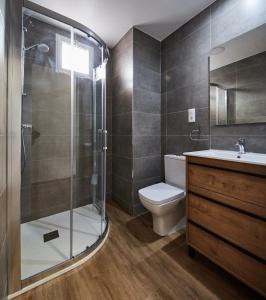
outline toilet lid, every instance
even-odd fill
[[[185,194],[184,190],[167,184],[165,183],[158,183],[139,190],[139,195],[145,200],[153,204],[162,204],[183,197]]]

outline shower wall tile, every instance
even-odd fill
[[[55,159],[48,159],[36,160],[32,160],[31,165],[31,183],[34,183],[46,181],[55,180],[63,178],[67,178],[70,177],[70,158],[57,158]]]
[[[55,158],[70,157],[70,146],[71,140],[70,136],[65,135],[62,136],[40,136],[35,139],[33,139],[31,150],[31,159],[34,160],[50,159]]]
[[[30,216],[23,216],[22,222],[28,222],[34,220],[64,211],[70,209],[70,178],[65,178],[67,179],[62,179],[42,182],[36,183],[31,184],[31,198],[32,199],[30,206]],[[61,201],[63,197],[64,201]]]
[[[8,278],[7,269],[7,203],[7,175],[6,163],[7,155],[6,151],[7,141],[6,123],[7,109],[7,96],[6,92],[7,76],[6,46],[5,27],[5,23],[6,19],[5,16],[6,8],[5,10],[6,0],[0,2],[0,299],[6,299],[7,293]]]

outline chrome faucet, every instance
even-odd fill
[[[239,147],[239,154],[245,154],[245,139],[243,138],[239,138],[237,143],[236,144],[237,147]]]

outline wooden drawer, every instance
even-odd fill
[[[226,243],[212,235],[192,224],[188,223],[187,234],[188,243],[194,248],[200,252],[205,255],[211,260],[219,265],[229,272],[254,289],[265,296],[266,296],[266,287],[265,283],[266,273],[266,268],[265,264],[248,255],[245,254],[229,244]]]
[[[261,258],[266,259],[266,222],[260,219],[253,217],[216,203],[199,196],[189,193],[188,198],[188,219],[231,242]]]
[[[231,171],[219,169],[193,164],[188,164],[188,190],[201,195],[240,209],[266,218],[266,177],[252,175]]]

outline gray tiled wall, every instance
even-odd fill
[[[161,155],[161,70],[160,58],[161,52],[161,43],[134,27],[133,36],[133,87],[133,154],[133,213],[137,214],[144,210],[140,203],[138,195],[138,189],[157,182],[161,181],[161,165],[160,161]]]
[[[7,191],[6,164],[6,143],[7,139],[6,132],[6,123],[7,101],[6,87],[7,81],[7,71],[5,51],[5,1],[0,1],[0,300],[6,299],[7,289],[7,227],[6,225],[7,221],[6,217],[7,201]]]
[[[161,167],[160,163],[161,153],[161,134],[160,130],[161,110],[161,88],[160,43],[154,39],[133,27],[120,41],[115,47],[112,52],[113,73],[112,88],[112,189],[113,198],[131,214],[137,214],[143,211],[143,207],[140,203],[138,196],[138,189],[161,180]]]
[[[133,159],[132,152],[132,108],[133,86],[133,29],[131,29],[119,42],[111,51],[112,69],[112,195],[113,199],[119,203],[128,213],[132,213],[132,175]]]
[[[251,1],[233,0],[218,0],[213,4],[165,39],[162,43],[162,114],[161,118],[162,124],[162,154],[167,153],[173,153],[180,154],[185,151],[191,151],[211,148],[224,149],[234,149],[234,145],[238,137],[245,137],[247,141],[247,151],[260,152],[266,153],[266,129],[264,125],[255,124],[245,125],[236,125],[225,127],[219,130],[219,134],[215,131],[209,132],[209,119],[208,112],[209,108],[208,89],[208,51],[212,48],[250,30],[266,22],[266,1],[262,0],[258,0],[252,6]],[[196,126],[200,126],[203,141],[191,141],[189,134]],[[196,107],[196,124],[187,123],[187,109]]]

